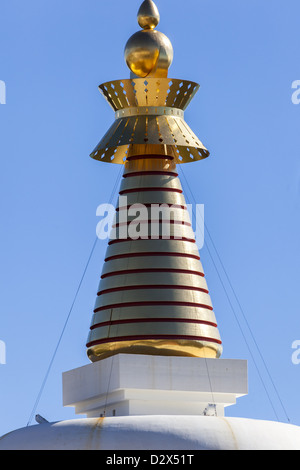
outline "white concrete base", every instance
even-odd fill
[[[165,415],[199,415],[224,416],[224,407],[235,404],[236,398],[248,394],[247,362],[242,360],[212,359],[118,354],[110,358],[69,371],[63,374],[63,405],[75,407],[75,414],[85,414],[88,418],[110,416]]]

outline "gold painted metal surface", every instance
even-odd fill
[[[159,23],[160,19],[160,15],[157,7],[155,3],[151,0],[145,0],[140,7],[138,13],[138,22],[141,28],[146,29],[154,29]]]
[[[155,106],[142,106],[134,108],[135,107],[126,108],[116,111],[115,115],[115,119],[118,119],[126,117],[140,116],[144,115],[145,116],[158,116],[162,115],[173,116],[177,117],[184,118],[184,112],[180,109],[169,107],[163,106],[159,107]]]
[[[138,354],[168,356],[180,356],[199,357],[214,358],[219,357],[216,353],[215,349],[211,346],[209,342],[204,342],[200,344],[198,341],[179,340],[172,340],[137,340],[123,341],[98,345],[88,348],[87,354],[91,362],[95,362],[106,358],[113,355],[125,353],[126,354]]]
[[[154,28],[159,24],[160,16],[157,8],[155,4],[152,0],[145,0],[138,11],[138,23],[143,29],[131,36],[126,45],[124,54],[126,63],[134,76],[143,77],[167,77],[169,68],[173,60],[173,47],[168,37]]]
[[[209,152],[184,120],[184,111],[200,87],[197,83],[185,80],[162,78],[149,78],[145,79],[135,78],[136,79],[117,80],[100,85],[99,89],[115,112],[115,121],[90,155],[94,159],[105,162],[123,164],[128,156],[153,154],[174,156],[175,163],[185,163],[203,159],[209,157]]]
[[[127,65],[134,75],[142,78],[151,77],[167,77],[169,68],[173,60],[173,49],[170,41],[167,36],[156,30],[147,29],[140,31],[131,36],[126,45],[124,54]]]
[[[199,88],[198,84],[190,81],[167,78],[169,68],[173,59],[173,50],[172,45],[167,37],[155,29],[159,22],[160,16],[155,3],[151,0],[145,0],[140,7],[138,14],[138,22],[143,29],[132,36],[128,41],[125,48],[125,59],[131,71],[131,78],[106,82],[98,87],[115,112],[115,121],[91,154],[92,158],[103,162],[123,164],[128,156],[152,154],[173,156],[175,163],[185,163],[200,160],[208,157],[209,153],[200,140],[193,132],[184,120],[184,111]]]
[[[120,110],[128,108],[154,107],[158,109],[158,115],[164,112],[158,108],[162,107],[164,108],[169,107],[175,110],[186,110],[190,102],[200,87],[197,83],[190,81],[170,78],[162,79],[149,78],[145,79],[138,78],[130,79],[116,80],[103,83],[99,87],[100,91],[104,96],[114,111]],[[136,109],[133,114],[136,114]]]
[[[143,172],[151,170],[152,171],[162,171],[168,174],[176,172],[176,165],[173,159],[165,159],[161,158],[153,159],[149,157],[147,159],[147,155],[143,155],[143,158],[136,160],[131,161],[127,160],[125,163],[124,174],[122,175],[126,178],[128,174],[132,174],[134,172]]]

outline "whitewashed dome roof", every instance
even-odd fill
[[[239,418],[231,418],[200,416],[132,416],[130,417],[93,418],[77,419],[53,423],[46,423],[20,429],[5,435],[0,440],[0,450],[148,450],[292,450],[300,450],[300,427],[276,422]]]

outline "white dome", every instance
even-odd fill
[[[53,423],[47,423],[20,429],[0,438],[0,450],[113,450],[117,451],[126,450],[268,450],[300,450],[300,427],[274,422],[248,419],[199,416],[132,416],[130,417],[93,418],[78,419]]]

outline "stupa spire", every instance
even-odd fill
[[[104,162],[124,164],[124,171],[116,213],[116,218],[108,246],[98,291],[87,347],[88,357],[94,362],[119,353],[176,356],[221,357],[222,345],[189,215],[176,168],[177,164],[196,161],[208,157],[209,153],[184,120],[184,112],[199,87],[198,83],[166,77],[173,58],[172,44],[164,34],[155,29],[160,19],[158,9],[152,0],[145,0],[138,11],[138,23],[142,29],[130,37],[125,48],[125,59],[131,71],[131,78],[107,82],[98,86],[115,113],[115,121],[92,153],[92,158]],[[154,215],[153,209],[161,209]]]
[[[167,77],[169,68],[173,59],[173,48],[171,43],[167,36],[155,29],[159,22],[160,18],[159,12],[155,3],[151,0],[145,0],[142,4],[138,12],[138,23],[142,29],[130,37],[125,47],[125,59],[128,66],[134,76],[146,78],[147,77]]]

